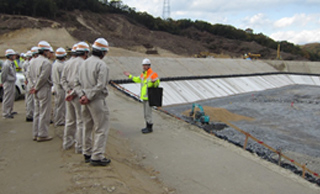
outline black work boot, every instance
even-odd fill
[[[85,163],[89,163],[91,158],[91,155],[86,155],[84,154]]]
[[[30,118],[26,117],[26,122],[33,122],[33,118]]]
[[[142,133],[145,134],[153,132],[153,128],[152,130],[153,124],[151,124],[147,123],[147,127],[143,129],[142,128]]]
[[[147,130],[148,124],[146,121],[146,127],[141,129],[142,132],[146,130]]]
[[[93,166],[104,166],[108,165],[111,161],[110,159],[104,158],[100,160],[90,160],[90,164]]]

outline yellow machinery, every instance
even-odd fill
[[[244,54],[243,58],[246,59],[257,59],[261,57],[261,54],[257,54],[247,53],[248,54]]]
[[[277,51],[277,58],[275,59],[280,60],[281,59],[280,50],[280,44],[278,44]]]
[[[201,58],[214,57],[214,53],[206,52],[200,52],[199,54],[195,54],[194,57],[197,58]]]

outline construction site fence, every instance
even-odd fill
[[[281,150],[278,150],[268,145],[262,141],[253,136],[249,133],[243,130],[231,123],[227,121],[224,121],[224,123],[246,136],[243,146],[243,148],[245,151],[249,140],[250,139],[251,139],[259,144],[264,147],[277,154],[278,156],[278,165],[281,166],[281,162],[282,158],[287,160],[292,164],[302,169],[302,173],[301,175],[305,180],[306,176],[306,173],[308,173],[315,177],[319,179],[320,175],[317,173],[306,167],[306,164],[301,164],[287,156],[288,155],[283,154]],[[122,92],[128,96],[136,100],[141,102],[138,95],[135,94],[130,91],[119,85],[125,83],[121,80],[113,80],[115,81],[110,81],[110,85]],[[274,73],[252,74],[246,74],[245,76],[254,76],[261,75],[259,76],[268,75],[284,74],[297,75],[320,76],[319,74],[309,74],[293,73],[289,73],[283,72],[285,73]],[[173,114],[166,111],[160,107],[155,107],[157,111],[158,110],[162,112],[179,120],[189,123],[189,122]],[[204,77],[210,78],[210,79],[214,78],[231,77],[240,77],[240,75],[234,75],[230,76],[205,76],[193,77],[191,78],[205,79]],[[169,78],[164,78],[166,79],[162,81],[169,81],[169,80]],[[174,80],[178,79],[173,77],[170,81]],[[185,80],[186,79],[181,79],[181,80]],[[186,78],[190,78],[192,77],[188,77]],[[128,82],[126,83],[130,83],[132,82]],[[213,133],[210,134],[214,135]]]
[[[243,149],[246,150],[246,149],[249,139],[251,139],[259,144],[264,147],[277,154],[278,156],[278,165],[281,166],[281,162],[282,158],[287,160],[294,165],[301,168],[302,170],[302,174],[300,175],[304,178],[306,178],[306,174],[307,172],[311,175],[319,179],[320,177],[320,175],[317,173],[306,167],[306,164],[301,164],[287,156],[288,155],[283,154],[281,150],[278,150],[268,145],[262,141],[253,136],[249,133],[243,130],[231,123],[227,121],[223,121],[224,123],[241,133],[246,137],[243,145]],[[160,107],[157,107],[156,109],[177,119],[189,123],[191,123],[165,110]],[[210,134],[214,135],[213,133]]]

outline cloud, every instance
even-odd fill
[[[197,20],[201,20],[212,23],[212,24],[219,23],[226,23],[228,22],[228,18],[223,15],[218,14],[214,13],[206,12],[207,13],[201,12],[192,12],[192,13],[185,11],[177,11],[175,12],[171,12],[171,17],[177,19],[190,19],[194,21]],[[204,18],[210,18],[208,19],[202,19]],[[188,15],[188,17],[185,16]]]
[[[270,33],[270,37],[276,40],[285,40],[289,42],[292,42],[296,44],[302,44],[316,42],[320,42],[320,28],[318,27],[320,23],[320,14],[307,14],[304,13],[300,14],[295,14],[294,16],[281,18],[278,20],[274,22],[273,28],[275,32],[271,34]]]
[[[292,0],[283,0],[280,2],[277,0],[262,0],[258,1],[254,0],[243,0],[240,2],[237,0],[227,0],[229,1],[221,0],[201,0],[203,1],[195,0],[182,0],[178,1],[170,1],[170,7],[172,12],[178,11],[195,12],[209,12],[214,13],[227,14],[231,12],[241,12],[249,10],[261,10],[271,8],[275,5],[280,6],[286,3],[294,1]],[[138,11],[146,11],[157,16],[162,14],[163,0],[122,0],[123,3],[133,7],[136,7]],[[184,17],[188,19],[188,14]]]
[[[157,16],[161,16],[162,14],[163,0],[125,0],[127,1],[122,1],[123,3],[131,7],[135,7],[137,11],[146,12],[153,15],[157,17]]]
[[[248,16],[241,20],[240,23],[241,23],[239,27],[243,29],[249,28],[262,30],[264,28],[268,28],[272,25],[272,21],[264,14],[263,13],[259,13],[257,14],[252,16]]]
[[[295,14],[294,16],[290,17],[285,17],[278,20],[274,23],[274,26],[277,28],[281,28],[288,27],[293,25],[298,26],[303,26],[308,25],[306,24],[313,21],[317,21],[315,20],[319,17],[316,18],[316,15],[307,15],[303,13],[304,14]]]
[[[318,31],[320,23],[320,15],[318,9],[320,6],[320,0],[258,0],[242,0],[241,2],[238,0],[201,0],[203,1],[189,0],[174,1],[170,0],[171,18],[175,19],[182,19],[201,20],[209,22],[213,24],[218,23],[234,26],[241,29],[252,28],[255,33],[262,33],[278,40],[286,40],[298,44],[305,42],[312,42],[319,41],[317,37],[313,34],[319,34]],[[145,11],[156,17],[162,17],[163,0],[123,0],[123,3],[136,8],[137,11]]]
[[[212,12],[218,12],[222,13],[229,12],[240,12],[250,10],[254,10],[256,11],[275,7],[275,5],[280,6],[293,1],[298,1],[296,0],[283,0],[279,2],[278,0],[244,0],[240,1],[236,0],[227,0],[229,1],[221,0],[201,0],[203,1],[195,0],[182,0],[180,1],[171,1],[172,7],[176,8],[180,10],[183,9],[183,10],[194,11],[201,11],[205,12],[209,11]]]
[[[313,30],[304,30],[299,32],[295,31],[283,31],[274,33],[269,36],[275,40],[280,41],[281,41],[285,40],[289,42],[292,42],[296,44],[304,44],[308,43],[319,42],[320,44],[320,27],[319,29]]]

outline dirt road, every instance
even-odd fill
[[[66,151],[62,150],[62,139],[63,127],[54,128],[51,124],[50,129],[50,135],[54,136],[53,141],[40,143],[32,141],[32,123],[25,122],[24,100],[15,101],[15,109],[19,114],[15,116],[14,120],[3,120],[1,117],[0,126],[0,183],[1,193],[44,193],[48,194],[65,193],[146,193],[168,193],[170,189],[164,186],[155,176],[158,172],[154,171],[151,167],[146,167],[140,164],[133,151],[130,147],[127,139],[123,138],[118,130],[111,128],[109,135],[107,147],[107,153],[113,162],[107,167],[93,167],[88,164],[85,164],[82,155],[74,154],[74,149]]]

